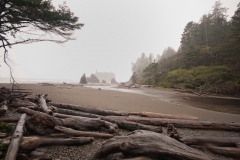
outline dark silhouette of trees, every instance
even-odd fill
[[[80,84],[87,84],[87,81],[85,73],[84,73],[80,79]]]

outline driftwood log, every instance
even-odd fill
[[[54,128],[56,130],[62,132],[67,135],[75,136],[90,137],[106,138],[111,138],[114,136],[111,134],[102,133],[94,132],[87,132],[74,130],[70,128],[68,128],[61,126],[56,125]]]
[[[155,132],[162,133],[162,127],[160,126],[157,127],[157,126],[146,125],[138,123],[128,121],[124,120],[117,119],[106,117],[101,117],[102,120],[108,121],[114,123],[116,123],[117,124],[119,128],[125,129],[130,131],[139,130],[147,130]]]
[[[95,155],[95,158],[99,159],[107,156],[114,153],[121,152],[125,155],[131,156],[133,157],[140,156],[144,156],[157,159],[169,158],[173,159],[188,160],[211,160],[212,158],[199,151],[179,142],[178,141],[167,136],[166,135],[148,131],[140,130],[136,130],[131,134],[127,136],[117,136],[106,141],[105,142],[100,149]]]
[[[78,130],[84,131],[95,130],[99,130],[102,128],[106,128],[110,132],[116,132],[117,126],[117,125],[106,121],[95,118],[79,117],[73,116],[72,118],[68,118],[62,119],[54,117],[50,115],[29,109],[27,108],[21,107],[16,111],[26,113],[29,115],[33,115],[31,118],[26,121],[26,128],[31,132],[36,133],[42,135],[46,135],[51,134],[54,130],[54,126],[58,125]]]
[[[40,148],[37,148],[30,153],[29,155],[29,159],[34,160],[52,160],[51,155],[52,154],[47,154],[45,153],[49,150],[48,149],[43,147],[38,147]]]
[[[86,117],[93,118],[97,118],[101,116],[99,115],[93,114],[79,111],[67,109],[63,109],[59,108],[56,107],[55,113],[56,112],[62,114],[72,115],[77,116]]]
[[[48,107],[46,103],[46,100],[47,94],[43,95],[45,94],[40,94],[38,95],[37,96],[38,101],[39,105],[39,106],[42,110],[44,112],[51,115],[54,114],[52,112]]]
[[[15,130],[12,136],[11,141],[8,148],[5,158],[5,160],[15,160],[17,156],[18,151],[20,143],[23,133],[24,123],[25,125],[26,114],[22,114],[19,120]]]
[[[32,106],[36,107],[36,104],[27,100],[23,100],[18,98],[14,98],[10,104],[9,102],[9,106],[17,108],[20,107]]]
[[[139,114],[142,116],[154,118],[163,118],[174,119],[178,119],[193,120],[198,120],[198,119],[197,117],[189,116],[181,116],[177,115],[165,114],[160,113],[146,112],[144,111]]]
[[[18,122],[20,120],[17,118],[0,118],[0,122],[12,123],[13,122]]]
[[[112,110],[108,109],[95,108],[82,106],[78,105],[66,104],[51,102],[50,104],[57,107],[65,109],[69,109],[79,111],[85,112],[89,113],[94,114],[105,116],[109,115],[122,116],[126,116],[129,114],[121,111]]]
[[[240,148],[226,147],[220,147],[212,145],[206,145],[207,149],[216,154],[222,155],[228,157],[230,157],[238,159],[240,158]]]
[[[218,122],[204,121],[186,120],[171,119],[159,118],[154,118],[136,117],[118,116],[106,116],[112,119],[118,119],[125,120],[129,121],[143,124],[148,125],[158,126],[167,127],[168,124],[172,124],[176,127],[181,128],[202,129],[211,130],[217,130],[236,131],[240,131],[240,123],[224,123]]]
[[[62,138],[54,138],[31,136],[33,137],[23,137],[20,147],[21,149],[26,150],[32,150],[37,148],[41,146],[59,145],[77,145],[86,144],[91,142],[95,139],[92,137],[80,137]]]

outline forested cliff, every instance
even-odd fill
[[[151,55],[148,57],[142,55],[133,65],[132,68],[133,74],[131,78],[135,83],[146,84],[152,84],[165,87],[172,87],[176,86],[186,88],[194,89],[205,92],[229,94],[238,94],[240,87],[240,2],[234,15],[229,20],[226,14],[227,8],[223,7],[220,1],[216,1],[211,12],[202,16],[199,22],[195,22],[191,21],[187,23],[183,31],[179,49],[176,51],[170,47],[164,50],[161,56],[158,55],[154,61]]]

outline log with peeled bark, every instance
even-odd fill
[[[181,142],[187,145],[201,145],[203,146],[207,144],[210,144],[223,147],[238,147],[238,144],[240,144],[240,137],[212,137],[196,136],[190,136],[186,137],[182,137],[178,140]]]
[[[167,127],[168,124],[172,124],[176,127],[181,128],[202,129],[209,130],[216,130],[235,131],[240,131],[240,123],[225,123],[208,121],[204,121],[186,120],[172,119],[158,118],[154,118],[138,117],[134,116],[136,117],[130,116],[132,117],[122,116],[106,116],[112,119],[123,119],[129,121],[143,124],[148,125],[158,126]]]
[[[206,148],[212,152],[216,154],[222,155],[228,157],[230,157],[238,159],[240,158],[240,148],[226,147],[219,147],[212,145],[206,145]]]
[[[7,152],[5,158],[5,160],[15,160],[17,156],[18,151],[21,139],[24,131],[23,130],[25,123],[26,118],[26,114],[22,114],[19,120],[15,130],[12,136]]]
[[[91,107],[87,107],[78,105],[68,104],[59,103],[51,102],[50,104],[57,107],[65,109],[69,109],[79,111],[85,112],[93,114],[101,115],[105,116],[109,115],[122,116],[127,116],[128,114],[128,113],[121,111],[112,110],[108,109],[95,108]]]
[[[127,136],[117,136],[106,141],[104,143],[101,148],[97,152],[95,155],[95,158],[99,159],[107,156],[114,153],[121,152],[125,155],[131,156],[133,157],[140,156],[144,156],[157,159],[168,158],[184,160],[209,160],[214,159],[202,152],[192,148],[182,143],[163,134],[142,130],[136,130],[131,134]]]
[[[13,122],[18,122],[19,119],[17,118],[0,118],[0,122],[12,123]]]
[[[101,116],[98,115],[89,113],[73,110],[68,109],[64,109],[58,108],[56,106],[56,111],[55,112],[62,114],[72,115],[77,116],[87,117],[92,118],[97,118]]]
[[[37,148],[41,146],[59,145],[80,145],[89,143],[93,141],[95,139],[92,137],[78,137],[64,138],[60,138],[42,137],[32,136],[30,137],[23,137],[22,140],[20,147],[21,149],[26,150],[32,150]]]
[[[117,125],[97,118],[91,118],[76,116],[71,117],[73,118],[67,118],[63,119],[57,118],[47,114],[32,110],[27,108],[21,107],[16,111],[26,113],[30,115],[34,115],[31,118],[26,121],[26,128],[31,132],[33,132],[42,135],[46,135],[51,134],[54,130],[54,126],[58,125],[78,130],[86,131],[93,130],[99,130],[102,128],[106,128],[110,132],[115,132],[118,127]]]
[[[193,120],[198,120],[198,119],[197,117],[189,116],[182,116],[176,115],[166,114],[158,113],[148,112],[143,111],[140,115],[142,116],[154,118],[163,118],[174,119],[178,119]]]
[[[44,94],[41,94],[37,95],[39,106],[42,110],[44,112],[51,115],[54,114],[52,112],[48,107],[46,103],[46,100],[47,94],[43,95]]]
[[[87,132],[74,130],[70,128],[68,128],[61,126],[56,125],[54,128],[56,130],[62,132],[66,135],[76,136],[89,137],[107,138],[111,138],[114,136],[111,134],[102,133],[94,132]]]
[[[117,124],[119,128],[125,129],[131,131],[142,129],[143,130],[147,130],[155,132],[162,133],[162,129],[161,126],[156,127],[156,126],[145,125],[138,123],[128,121],[124,120],[115,119],[107,117],[101,117],[102,120],[108,121],[114,123],[116,123]]]

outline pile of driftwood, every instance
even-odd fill
[[[150,112],[130,113],[119,111],[106,109],[94,108],[77,105],[54,103],[47,99],[47,95],[40,94],[33,98],[26,97],[31,93],[23,90],[17,92],[18,94],[13,95],[14,92],[2,87],[0,94],[1,109],[7,109],[7,106],[17,108],[18,112],[23,113],[19,119],[14,132],[9,141],[5,139],[0,139],[1,143],[9,143],[8,149],[5,155],[5,160],[13,160],[17,158],[28,159],[51,159],[50,155],[45,154],[46,150],[38,149],[42,146],[57,145],[78,145],[90,143],[96,138],[104,138],[108,139],[104,143],[100,149],[95,155],[95,159],[100,159],[115,153],[120,152],[128,159],[140,158],[147,159],[175,159],[202,160],[215,159],[196,149],[190,145],[201,146],[215,153],[229,157],[240,158],[240,137],[187,137],[181,137],[178,133],[176,128],[187,128],[213,130],[240,131],[240,123],[224,123],[204,121],[199,121],[197,117],[192,117],[155,113]],[[127,136],[113,136],[113,133],[117,132],[118,128],[133,131]],[[162,133],[162,127],[167,127],[168,136]],[[25,128],[32,136],[23,136]],[[1,117],[0,121],[6,120]]]

